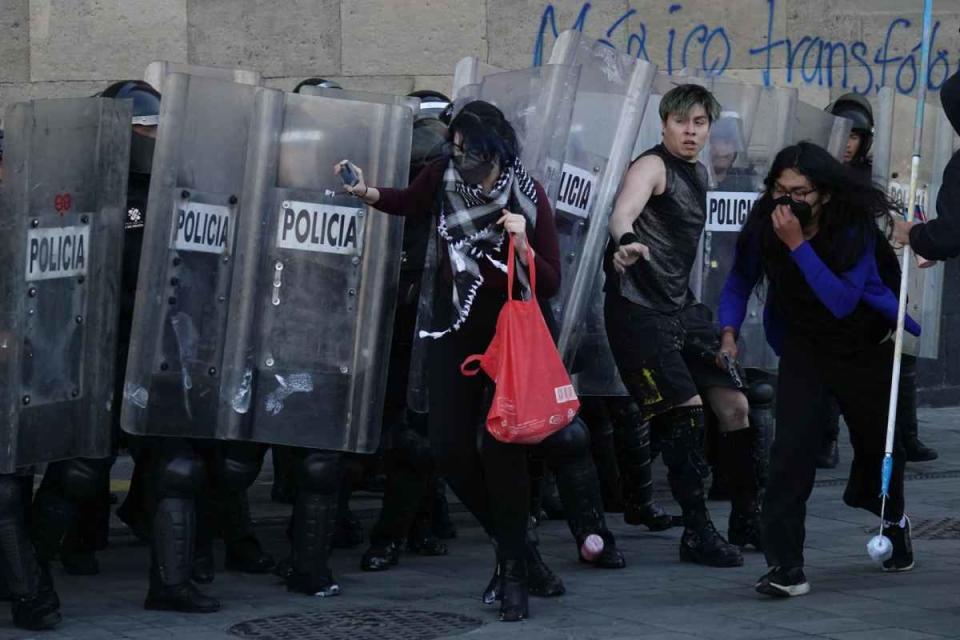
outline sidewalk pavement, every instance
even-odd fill
[[[556,639],[739,640],[759,639],[912,640],[960,637],[960,439],[960,409],[921,409],[921,438],[941,452],[937,462],[907,465],[907,510],[913,520],[917,569],[905,574],[883,574],[868,558],[864,545],[875,532],[876,517],[843,506],[841,494],[852,451],[843,443],[839,469],[820,473],[807,510],[807,575],[813,589],[807,597],[775,601],[754,593],[752,584],[766,570],[762,555],[748,551],[742,569],[712,569],[678,562],[679,528],[657,534],[624,525],[618,514],[607,514],[629,566],[621,571],[602,570],[577,563],[576,548],[563,521],[545,522],[540,529],[543,557],[566,582],[567,595],[553,599],[531,598],[531,619],[519,624],[497,623],[496,607],[484,607],[478,599],[494,568],[491,548],[478,526],[461,510],[453,509],[460,536],[449,542],[450,556],[427,558],[404,554],[399,566],[379,575],[360,572],[358,559],[365,547],[336,551],[332,566],[341,583],[342,595],[327,600],[288,594],[276,578],[221,572],[205,591],[222,599],[223,611],[209,616],[143,611],[149,553],[115,519],[110,548],[99,554],[102,575],[91,577],[68,576],[56,565],[53,573],[63,604],[64,621],[56,631],[33,635],[15,629],[6,615],[0,622],[0,638],[99,639],[116,638],[202,640],[226,638],[270,638],[378,640],[435,638],[552,640]],[[267,469],[250,496],[261,542],[278,557],[286,553],[285,518],[290,508],[268,502],[270,474]],[[379,506],[379,496],[358,493],[352,504],[368,530]],[[122,460],[114,469],[115,486],[122,489],[129,474],[129,461]],[[657,494],[676,512],[666,490],[662,465],[657,463]],[[728,505],[713,502],[710,507],[719,528],[724,532]],[[222,568],[222,546],[217,545],[218,567]]]

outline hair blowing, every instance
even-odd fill
[[[501,167],[510,166],[520,153],[520,147],[515,130],[499,108],[480,99],[467,103],[449,124],[447,140],[452,142],[457,131],[462,135],[464,146],[471,151],[480,155],[487,159],[497,159]]]
[[[764,273],[768,281],[775,286],[782,269],[788,262],[788,249],[776,235],[773,228],[772,215],[774,207],[772,193],[776,182],[786,169],[792,169],[807,178],[816,189],[821,205],[817,234],[821,241],[820,257],[833,272],[841,273],[852,268],[866,250],[890,248],[886,241],[877,245],[877,239],[882,236],[877,225],[878,219],[889,216],[897,208],[886,193],[876,187],[859,172],[852,170],[837,160],[820,146],[807,142],[802,142],[779,151],[764,182],[766,190],[752,208],[738,240],[737,251],[746,256],[752,249],[751,245],[758,239]]]

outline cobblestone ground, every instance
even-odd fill
[[[361,548],[337,551],[333,564],[344,591],[340,597],[324,600],[288,594],[274,577],[221,572],[207,590],[223,600],[223,611],[208,616],[143,611],[148,554],[116,521],[109,549],[100,554],[101,576],[71,577],[55,566],[55,578],[63,603],[64,622],[55,632],[28,634],[15,630],[6,617],[0,624],[0,638],[176,638],[194,640],[221,638],[341,638],[382,640],[447,637],[479,638],[687,640],[691,639],[830,638],[838,640],[960,638],[960,488],[960,409],[938,409],[921,411],[921,436],[942,453],[938,462],[908,465],[907,505],[916,527],[917,568],[910,574],[885,575],[872,565],[864,550],[876,518],[844,507],[840,495],[851,450],[843,446],[839,470],[821,473],[809,505],[807,555],[811,595],[786,601],[772,601],[756,594],[751,585],[766,570],[761,555],[749,552],[741,569],[707,569],[677,561],[679,529],[655,534],[624,525],[616,513],[607,516],[629,563],[623,571],[606,571],[581,565],[564,522],[546,522],[541,529],[543,556],[567,583],[567,595],[552,600],[531,599],[531,620],[512,626],[496,622],[496,609],[482,607],[478,597],[494,565],[491,550],[481,531],[464,512],[454,510],[460,536],[450,542],[451,555],[435,559],[405,555],[397,568],[378,575],[359,571]],[[278,556],[285,554],[284,519],[288,508],[269,502],[269,472],[250,494],[259,534],[265,545]],[[379,496],[359,493],[352,506],[369,527],[379,505]],[[130,462],[122,459],[115,468],[115,489],[124,490]],[[718,523],[724,523],[728,506],[713,502],[711,509]],[[669,503],[660,467],[657,492]]]

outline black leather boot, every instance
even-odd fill
[[[684,532],[681,539],[680,556],[682,560],[715,567],[732,567],[741,566],[743,562],[739,549],[722,538],[711,521],[706,506],[702,479],[710,472],[701,454],[703,427],[703,407],[677,407],[655,418],[654,425],[661,444],[663,457],[668,469],[668,479],[674,498],[680,505],[683,512]]]
[[[529,618],[527,572],[526,561],[522,558],[517,559],[505,559],[502,563],[501,587],[502,595],[500,610],[500,620],[506,622],[516,622]]]
[[[624,520],[627,524],[646,527],[652,531],[662,531],[677,525],[679,519],[667,513],[653,498],[651,439],[649,423],[643,421],[639,410],[634,402],[626,398],[609,398],[608,402],[616,443],[623,499]]]
[[[905,452],[906,462],[923,462],[936,460],[938,456],[937,451],[923,444],[918,437],[917,402],[916,367],[917,357],[904,354],[902,363],[899,387],[899,397],[897,413],[897,427]]]

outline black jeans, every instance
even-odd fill
[[[525,548],[530,493],[526,446],[497,442],[484,428],[493,386],[484,373],[469,378],[460,373],[460,365],[468,356],[485,352],[494,334],[497,316],[506,298],[504,293],[482,289],[472,305],[470,314],[460,329],[435,340],[430,345],[428,368],[429,404],[429,432],[432,450],[439,470],[457,496],[498,544],[500,552],[507,558],[520,558]],[[450,316],[438,315],[441,321]]]
[[[776,434],[771,453],[768,484],[762,511],[765,554],[769,565],[787,567],[803,566],[806,504],[813,487],[816,470],[816,457],[822,441],[822,399],[827,392],[836,399],[849,430],[854,453],[844,499],[845,503],[880,515],[880,487],[892,369],[893,343],[888,341],[851,357],[819,352],[813,344],[787,336],[780,361],[776,406]],[[903,476],[905,460],[902,445],[895,439],[893,471],[885,514],[887,521],[899,521],[903,512]]]

